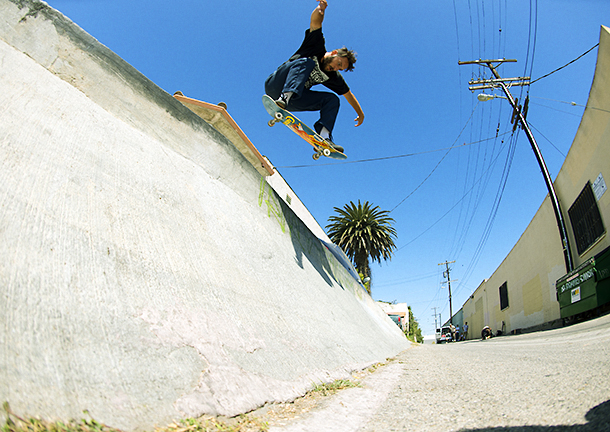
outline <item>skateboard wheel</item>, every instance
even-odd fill
[[[318,153],[314,153],[312,156],[312,157],[314,160],[318,160],[320,158],[320,154]]]
[[[276,124],[276,120],[274,119],[272,119],[268,121],[268,126],[272,127]]]
[[[331,153],[332,152],[328,149],[324,149],[323,152],[324,156],[329,157]]]
[[[275,119],[279,121],[283,119],[283,117],[282,113],[278,112],[276,112],[275,115]]]

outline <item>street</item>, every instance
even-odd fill
[[[364,379],[361,387],[346,389],[333,396],[314,409],[282,425],[270,423],[271,432],[316,431],[352,432],[419,431],[484,431],[505,432],[610,431],[610,314],[596,319],[555,330],[512,336],[496,337],[485,341],[477,340],[437,345],[414,345]]]

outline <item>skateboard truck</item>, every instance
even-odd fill
[[[331,157],[329,156],[333,153],[327,148],[322,148],[318,147],[317,149],[316,147],[316,154],[315,152],[312,156],[314,160],[318,160],[319,158],[322,154],[327,157]]]
[[[277,123],[282,121],[283,119],[283,114],[280,112],[276,112],[274,116],[275,117],[268,121],[268,125],[271,127],[272,127]]]

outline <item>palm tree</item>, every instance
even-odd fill
[[[342,209],[335,207],[334,211],[338,214],[327,219],[330,223],[326,227],[330,239],[341,248],[352,261],[359,272],[366,278],[371,276],[369,258],[380,263],[382,258],[386,261],[390,259],[395,248],[394,239],[396,235],[396,231],[392,226],[394,219],[389,216],[389,211],[380,210],[378,206],[372,207],[367,200],[362,206],[359,199],[357,207],[352,201]],[[366,288],[370,295],[370,285]]]

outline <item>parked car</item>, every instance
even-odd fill
[[[388,315],[399,327],[400,328],[402,329],[402,318],[400,315],[394,314],[388,314]]]
[[[447,342],[451,342],[452,340],[452,335],[449,327],[443,327],[440,332],[440,339],[439,343]]]

